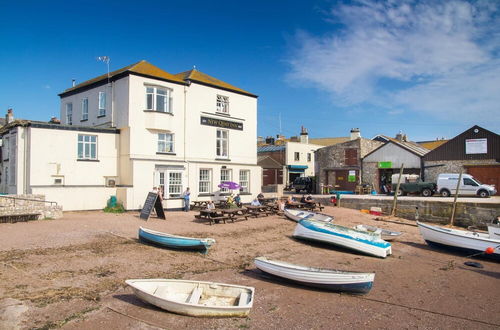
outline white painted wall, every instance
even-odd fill
[[[405,149],[398,146],[392,143],[387,143],[369,155],[363,158],[363,162],[373,162],[392,161],[392,168],[400,168],[402,163],[404,163],[405,168],[420,168],[421,166],[420,157],[415,154],[410,152]]]
[[[286,142],[286,165],[305,165],[309,167],[304,171],[304,176],[314,176],[315,160],[315,156],[314,152],[318,149],[323,147],[323,146],[312,144],[308,144],[297,142]],[[298,152],[300,157],[298,162],[295,159],[295,152]],[[309,152],[311,155],[311,161],[307,161],[307,155]]]

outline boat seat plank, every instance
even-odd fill
[[[153,294],[160,297],[165,297],[167,294],[169,290],[168,291],[168,286],[164,285],[159,285],[156,289]]]
[[[187,303],[192,304],[198,304],[199,301],[201,297],[203,290],[202,288],[197,287],[192,291],[191,295],[188,300]]]
[[[248,301],[248,293],[246,292],[242,292],[240,295],[239,299],[238,306],[243,306],[247,305]]]

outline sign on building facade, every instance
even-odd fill
[[[487,140],[486,138],[482,138],[480,139],[466,139],[465,142],[465,150],[466,154],[486,154],[487,152]]]

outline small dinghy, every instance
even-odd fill
[[[248,315],[253,305],[254,295],[254,288],[220,283],[184,280],[166,279],[131,279],[125,281],[133,290],[135,295],[140,299],[167,311],[184,315],[202,317],[244,317]]]
[[[318,268],[296,265],[280,261],[270,260],[264,257],[259,257],[254,259],[255,266],[265,273],[278,277],[303,285],[338,292],[361,293],[368,293],[372,287],[375,275],[374,273],[349,272],[337,270]]]
[[[493,227],[493,232],[484,233],[447,228],[429,225],[417,221],[418,227],[422,236],[427,243],[440,245],[443,246],[463,250],[468,252],[485,252],[488,248],[493,249],[491,255],[496,258],[500,257],[500,236],[497,238],[493,237],[495,234]]]
[[[285,208],[284,211],[285,216],[289,219],[297,222],[304,219],[311,220],[321,221],[325,222],[329,222],[333,221],[334,217],[325,214],[308,211],[303,210],[299,209],[291,209]]]
[[[208,250],[215,242],[215,240],[211,238],[195,238],[179,236],[164,233],[140,227],[138,236],[140,240],[149,243],[165,247],[179,249],[202,250]]]
[[[401,232],[393,231],[368,225],[358,225],[354,227],[357,230],[375,233],[380,235],[382,239],[386,241],[390,241],[398,237],[403,234]]]
[[[356,230],[355,229],[324,222],[305,220],[300,220],[295,229],[293,236],[299,238],[323,242],[339,246],[370,255],[384,258],[392,253],[391,244],[381,239],[379,234]]]

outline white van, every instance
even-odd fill
[[[459,195],[476,195],[482,197],[488,197],[497,193],[495,186],[491,185],[482,184],[476,179],[472,176],[468,174],[463,174],[462,177],[459,188]],[[447,197],[455,194],[457,186],[457,181],[459,177],[459,174],[453,173],[444,173],[439,175],[437,181],[437,190],[440,195],[444,197]]]

